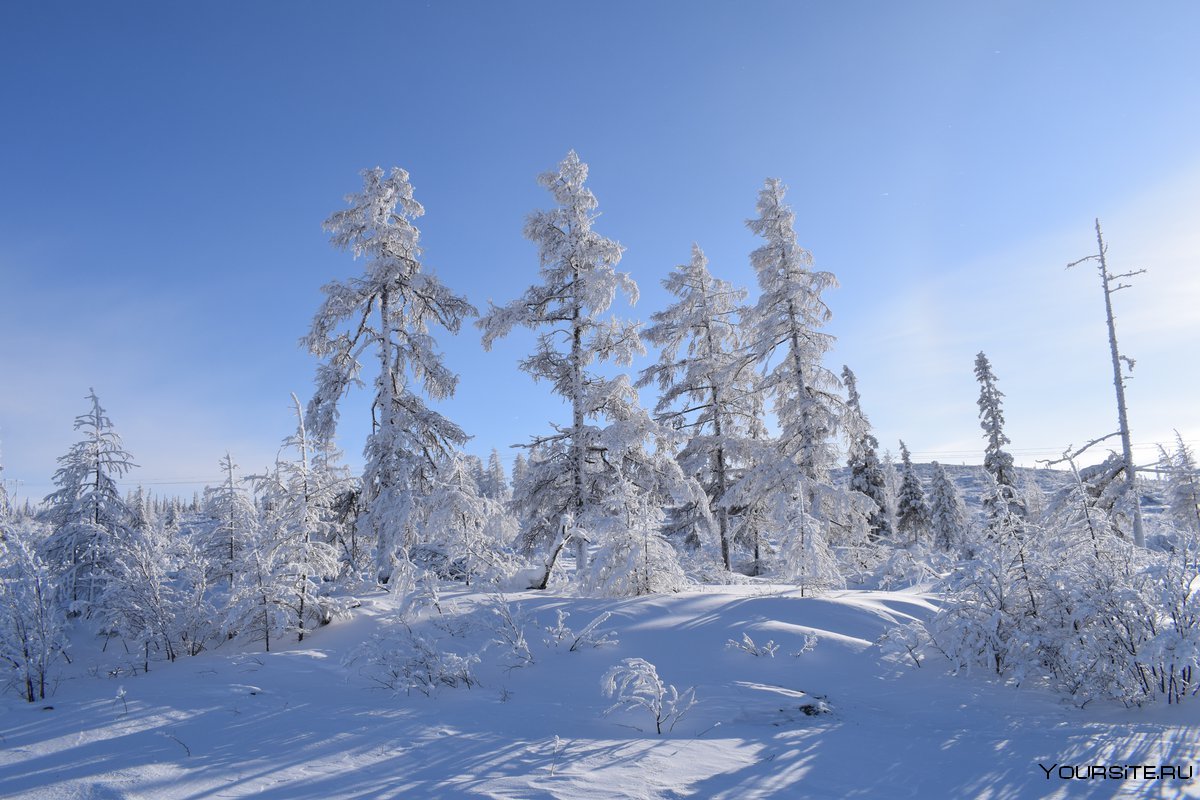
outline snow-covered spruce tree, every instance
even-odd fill
[[[363,192],[347,196],[349,207],[332,215],[324,223],[334,245],[366,260],[364,272],[351,280],[331,282],[322,288],[326,298],[316,314],[305,344],[322,362],[317,372],[315,393],[308,407],[308,427],[315,438],[332,440],[338,416],[338,404],[352,386],[359,383],[364,354],[373,349],[379,363],[372,412],[372,429],[365,446],[359,533],[374,544],[377,576],[386,582],[411,541],[421,517],[421,501],[436,482],[437,461],[469,439],[460,427],[426,405],[423,396],[437,402],[453,395],[458,377],[443,364],[430,331],[434,325],[456,334],[465,318],[478,312],[464,297],[454,294],[420,264],[419,231],[411,221],[425,212],[414,198],[407,171],[395,167],[389,175],[377,168],[363,171]]]
[[[128,529],[130,513],[117,488],[116,481],[134,467],[131,455],[123,449],[121,441],[94,391],[89,392],[90,409],[75,419],[74,428],[85,436],[58,459],[59,467],[53,479],[57,489],[45,498],[44,518],[53,530],[43,546],[50,567],[62,577],[62,589],[74,612],[88,613],[102,592],[114,549]]]
[[[736,488],[734,502],[750,503],[755,498],[767,498],[775,534],[782,537],[796,535],[789,527],[801,516],[812,520],[805,534],[852,541],[865,537],[867,498],[834,485],[830,475],[835,456],[833,441],[843,409],[837,378],[821,363],[834,338],[821,330],[832,315],[820,295],[837,284],[832,273],[812,271],[812,256],[798,244],[794,228],[794,214],[783,201],[785,190],[779,179],[768,179],[758,198],[758,217],[747,222],[749,228],[766,241],[750,255],[762,293],[746,319],[748,352],[766,370],[761,383],[762,391],[771,399],[780,431],[769,447],[761,448],[752,469],[748,469]]]
[[[36,553],[36,544],[41,536],[36,522],[26,516],[18,520],[10,517],[8,521],[0,521],[0,664],[9,668],[9,676],[24,699],[31,703],[46,697],[50,669],[62,655],[67,643],[63,632],[65,624],[57,596],[57,589],[50,569]]]
[[[965,507],[961,494],[942,466],[935,460],[932,464],[932,475],[929,494],[930,528],[934,547],[946,553],[959,553],[964,543],[968,525]]]
[[[655,412],[659,419],[686,436],[686,444],[677,458],[686,473],[698,479],[705,489],[709,507],[716,520],[722,563],[730,570],[730,509],[725,494],[748,459],[752,438],[765,432],[761,420],[761,396],[756,387],[752,360],[744,352],[739,337],[738,314],[746,292],[710,275],[703,251],[694,243],[690,264],[677,266],[662,284],[678,301],[651,316],[653,324],[643,332],[646,339],[661,349],[658,362],[642,371],[638,386],[656,383],[661,393]]]
[[[554,171],[541,174],[538,182],[552,193],[557,207],[528,215],[523,234],[538,246],[540,282],[529,287],[520,297],[504,306],[494,306],[478,321],[485,349],[520,325],[539,332],[536,350],[519,365],[536,380],[545,380],[571,407],[571,420],[529,443],[539,453],[521,487],[535,493],[514,498],[525,510],[522,521],[523,548],[549,547],[561,533],[565,515],[571,515],[577,526],[584,525],[598,499],[593,493],[592,475],[605,469],[596,447],[599,428],[594,424],[610,414],[612,405],[625,406],[630,391],[627,378],[606,379],[587,370],[597,360],[626,365],[644,351],[634,324],[603,317],[620,290],[633,302],[638,298],[637,286],[628,274],[615,271],[623,250],[622,246],[592,230],[598,201],[585,184],[589,169],[572,150]],[[586,568],[585,536],[575,537],[577,567]]]
[[[1003,393],[999,391],[991,365],[985,354],[980,351],[975,360],[975,376],[980,385],[980,395],[978,400],[979,414],[986,441],[984,461],[984,468],[992,477],[999,488],[994,495],[985,496],[985,509],[993,519],[1003,512],[994,504],[1001,501],[1007,508],[1003,510],[1022,518],[1026,515],[1024,506],[1016,490],[1017,478],[1013,458],[1003,447],[1011,441],[1004,432],[1004,419],[1002,407]]]
[[[878,455],[878,441],[872,432],[870,424],[862,410],[855,373],[847,366],[843,366],[842,380],[847,392],[846,408],[842,420],[843,433],[847,442],[847,466],[849,470],[849,488],[866,496],[873,502],[875,507],[868,512],[867,522],[869,539],[876,542],[888,540],[892,537],[891,521],[888,512],[890,506],[884,470]]]
[[[257,535],[257,513],[237,475],[238,466],[227,451],[219,464],[224,477],[223,483],[216,487],[206,487],[203,496],[203,507],[205,512],[215,523],[203,537],[207,579],[211,584],[223,579],[231,591],[236,579],[235,570],[239,552],[245,542]]]
[[[258,546],[270,551],[269,557],[263,556],[258,563],[269,563],[273,570],[261,588],[280,609],[284,630],[297,632],[298,641],[303,641],[306,631],[329,621],[332,613],[321,591],[324,581],[338,574],[337,549],[331,544],[332,508],[347,481],[345,475],[331,469],[327,457],[329,447],[313,439],[307,430],[300,400],[293,394],[296,419],[296,431],[285,439],[273,472],[253,478],[264,509]],[[287,451],[291,458],[282,457]]]
[[[906,540],[906,545],[917,545],[922,541],[930,526],[930,512],[920,480],[911,461],[910,453],[904,442],[900,440],[900,448],[902,463],[901,485],[897,501],[897,530]]]

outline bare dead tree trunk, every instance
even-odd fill
[[[1095,219],[1095,224],[1098,246],[1098,258],[1105,303],[1107,326],[1117,404],[1119,429],[1122,445],[1125,467],[1126,491],[1133,504],[1133,542],[1140,547],[1145,547],[1143,522],[1136,484],[1136,467],[1133,459],[1125,393],[1125,377],[1121,367],[1122,357],[1119,351],[1112,305],[1112,294],[1128,285],[1119,283],[1120,279],[1140,273],[1144,270],[1117,275],[1109,273],[1106,261],[1106,249],[1099,220]],[[1132,360],[1125,359],[1132,370]],[[1111,285],[1114,280],[1119,282],[1116,286]]]

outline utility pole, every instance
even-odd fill
[[[1145,547],[1144,529],[1136,483],[1136,469],[1133,459],[1125,393],[1126,374],[1122,367],[1122,361],[1131,373],[1135,361],[1120,354],[1115,328],[1112,300],[1113,293],[1130,286],[1120,281],[1144,273],[1144,269],[1118,274],[1109,273],[1106,258],[1107,247],[1103,239],[1100,221],[1096,218],[1095,225],[1098,253],[1068,264],[1068,268],[1091,259],[1097,260],[1104,296],[1107,326],[1117,404],[1119,432],[1122,444],[1125,473],[1126,492],[1133,504],[1133,537],[1135,545]]]

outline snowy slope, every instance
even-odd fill
[[[479,686],[405,696],[377,687],[349,657],[371,634],[389,630],[390,596],[368,596],[352,618],[322,629],[303,643],[270,654],[224,648],[141,674],[109,676],[128,656],[80,651],[48,709],[7,696],[0,700],[0,797],[39,798],[562,798],[782,797],[856,798],[1200,796],[1200,782],[1049,779],[1038,764],[1195,764],[1200,758],[1200,705],[1142,710],[1067,707],[1049,693],[995,685],[978,676],[948,676],[944,665],[927,660],[920,670],[883,654],[874,642],[889,626],[931,613],[928,599],[912,592],[839,592],[817,599],[800,597],[783,587],[748,585],[618,601],[570,598],[534,593],[507,596],[523,618],[535,664],[510,670],[502,648],[490,647],[478,668]],[[600,678],[614,663],[637,656],[656,664],[664,682],[695,687],[698,703],[670,734],[656,737],[648,715],[621,711],[605,717]],[[414,626],[460,652],[477,651],[491,638],[480,623],[493,617],[484,594],[443,593],[443,615]],[[572,652],[544,644],[540,628],[552,624],[559,609],[576,630],[603,611],[613,612],[603,627],[616,631],[619,645]],[[775,657],[757,656],[725,645],[743,634],[780,645]],[[831,712],[810,717],[802,709],[821,697]],[[814,650],[798,655],[808,634],[820,637]]]

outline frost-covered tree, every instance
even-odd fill
[[[826,483],[835,458],[832,440],[844,405],[836,393],[840,383],[821,362],[835,340],[822,329],[832,316],[821,295],[838,284],[831,273],[812,270],[812,255],[797,243],[794,212],[784,202],[785,188],[778,179],[768,179],[758,196],[758,217],[746,222],[751,231],[766,241],[750,255],[760,288],[759,300],[748,315],[749,349],[758,362],[769,367],[762,381],[762,390],[772,399],[780,430],[777,445],[782,455],[797,465],[801,479],[817,484]]]
[[[932,476],[929,495],[930,525],[934,547],[944,552],[958,552],[963,545],[968,525],[962,496],[942,465],[935,461],[932,464]]]
[[[794,583],[800,590],[802,596],[844,587],[845,583],[835,556],[829,545],[823,522],[811,514],[805,504],[806,497],[801,491],[791,495],[780,491],[771,497],[770,519],[788,533],[781,540],[778,558],[782,577]]]
[[[13,512],[4,476],[4,467],[3,463],[2,452],[0,452],[0,525],[12,516]]]
[[[1006,507],[1004,511],[1020,517],[1025,517],[1025,510],[1017,491],[1017,476],[1012,456],[1003,447],[1011,442],[1004,432],[1004,417],[1002,407],[1003,393],[999,391],[991,365],[985,354],[981,352],[976,355],[975,374],[980,387],[980,395],[978,401],[980,424],[986,439],[984,466],[999,488],[992,500],[1003,503]],[[989,502],[984,503],[993,518],[1002,512]]]
[[[441,469],[441,479],[430,495],[428,516],[424,524],[424,533],[421,546],[425,552],[424,566],[451,578],[461,578],[469,585],[478,578],[500,578],[509,573],[514,566],[507,546],[516,536],[516,521],[502,501],[495,499],[480,491],[469,471],[469,461],[460,455],[451,454]]]
[[[843,431],[847,441],[847,466],[849,470],[849,488],[866,496],[873,502],[875,507],[868,512],[867,524],[869,537],[875,542],[892,538],[891,520],[888,511],[890,506],[888,490],[884,470],[878,455],[878,441],[872,432],[870,424],[862,409],[855,375],[848,366],[843,366],[842,380],[847,392],[846,408],[843,418]]]
[[[750,255],[760,288],[759,300],[746,316],[748,351],[765,371],[760,385],[776,413],[779,431],[770,447],[760,448],[753,467],[747,470],[735,491],[737,500],[748,503],[767,497],[775,534],[784,537],[796,535],[795,520],[807,519],[806,535],[856,540],[865,529],[866,499],[831,483],[831,470],[836,456],[833,441],[843,410],[838,380],[821,362],[833,344],[833,336],[821,330],[832,316],[821,295],[837,283],[832,273],[812,270],[812,256],[797,242],[794,213],[784,202],[785,189],[778,179],[768,179],[758,197],[758,217],[747,222],[749,229],[766,241]]]
[[[273,471],[269,475],[255,476],[254,481],[267,510],[261,523],[258,547],[269,551],[256,564],[270,563],[272,571],[262,588],[280,610],[286,631],[296,631],[299,641],[303,641],[306,631],[329,621],[331,612],[321,590],[324,582],[338,574],[337,549],[332,545],[333,507],[346,482],[345,475],[332,468],[327,457],[330,447],[313,439],[307,430],[299,399],[293,394],[296,420],[296,431],[285,439]]]
[[[1169,451],[1160,444],[1158,470],[1165,479],[1165,498],[1171,519],[1179,527],[1200,536],[1200,474],[1193,451],[1184,441],[1177,430],[1175,449]]]
[[[294,630],[296,615],[288,601],[292,593],[286,577],[288,571],[284,553],[265,533],[266,529],[260,528],[239,548],[235,569],[238,576],[225,602],[222,628],[228,636],[247,641],[263,642],[265,651],[270,651],[271,642]]]
[[[74,428],[85,436],[58,459],[59,467],[53,479],[57,489],[45,498],[44,518],[51,526],[52,532],[44,546],[51,568],[61,574],[65,595],[76,611],[89,611],[103,590],[105,578],[115,548],[128,529],[130,513],[117,488],[116,481],[136,466],[127,452],[94,391],[90,390],[87,398],[91,406],[87,412],[75,418]]]
[[[126,503],[130,513],[129,527],[133,530],[145,530],[151,528],[155,522],[151,508],[151,503],[143,487],[139,485],[129,497]]]
[[[480,490],[485,497],[500,503],[507,503],[511,498],[512,492],[499,452],[494,449],[490,453],[486,468],[483,472]]]
[[[237,475],[238,466],[227,451],[219,464],[225,479],[218,487],[205,487],[203,505],[205,512],[216,522],[205,536],[204,556],[208,566],[207,575],[209,581],[215,582],[223,577],[230,589],[236,583],[235,566],[238,560],[238,554],[244,543],[257,534],[257,517],[255,509]]]
[[[524,482],[528,466],[528,461],[523,454],[519,453],[514,457],[511,473],[511,483],[512,491],[509,496],[511,501],[511,493],[515,493],[515,487],[519,484]]]
[[[56,596],[57,590],[50,568],[36,553],[36,543],[40,536],[35,522],[27,518],[16,520],[0,521],[0,666],[8,667],[9,677],[25,700],[31,703],[46,697],[50,670],[58,659],[62,657],[67,644],[64,634],[65,621]]]
[[[366,442],[359,531],[375,545],[379,579],[386,581],[412,538],[421,515],[421,502],[435,482],[438,461],[469,438],[460,427],[428,406],[423,398],[438,401],[453,395],[458,377],[444,365],[431,333],[435,326],[456,334],[465,318],[478,312],[464,297],[452,293],[420,262],[419,231],[411,221],[425,212],[414,198],[407,171],[397,168],[387,175],[379,168],[363,171],[363,191],[346,197],[349,207],[332,215],[324,223],[334,245],[365,259],[365,270],[353,279],[332,282],[323,287],[326,298],[316,314],[305,344],[322,362],[317,371],[316,390],[308,408],[308,426],[314,437],[331,440],[338,416],[338,404],[352,386],[359,383],[365,354],[373,350],[378,363],[372,412],[372,430]]]
[[[630,275],[615,270],[623,251],[622,245],[592,230],[598,204],[595,195],[584,185],[589,169],[572,150],[555,170],[541,175],[538,182],[552,194],[557,206],[528,215],[523,234],[538,246],[540,282],[529,287],[520,297],[503,306],[493,305],[478,322],[485,350],[518,326],[538,331],[536,350],[519,365],[537,381],[544,380],[571,408],[570,424],[555,425],[553,432],[535,437],[529,445],[539,450],[538,474],[529,476],[521,485],[536,490],[540,509],[535,517],[524,518],[524,546],[549,545],[560,534],[565,515],[572,515],[577,526],[592,513],[590,507],[600,500],[590,486],[592,474],[606,470],[596,441],[601,429],[596,424],[629,404],[632,392],[626,377],[606,378],[589,371],[591,365],[602,360],[624,366],[644,351],[634,324],[603,317],[620,291],[635,303],[639,292]],[[576,536],[576,565],[586,566],[585,538]],[[518,500],[530,507],[529,496]]]
[[[707,509],[705,496],[698,483],[685,478],[677,462],[671,458],[662,430],[642,409],[634,407],[601,431],[596,444],[608,469],[594,474],[597,501],[577,523],[597,546],[585,582],[586,589],[594,593],[607,596],[629,596],[680,590],[687,584],[674,547],[662,535],[663,521],[672,508],[685,507]]]
[[[195,552],[187,548],[176,549],[177,539],[171,538],[163,528],[151,526],[131,529],[115,551],[110,573],[100,605],[105,621],[105,629],[120,636],[142,656],[142,669],[148,672],[152,651],[173,662],[179,654],[196,654],[207,637],[207,624],[199,627],[195,624],[196,605],[206,608],[204,567],[187,561]],[[197,592],[197,580],[201,585]]]
[[[921,542],[930,525],[930,511],[923,488],[911,460],[910,453],[903,441],[900,441],[900,448],[902,465],[900,490],[897,499],[897,526],[899,533],[907,537],[907,544],[915,545]]]
[[[654,412],[687,440],[677,459],[685,471],[698,479],[704,487],[716,525],[722,561],[726,569],[730,568],[731,511],[725,495],[749,457],[753,436],[763,434],[760,394],[757,390],[751,358],[744,353],[739,333],[738,316],[746,292],[710,275],[703,251],[694,243],[690,263],[676,267],[662,284],[678,300],[651,317],[653,324],[643,332],[645,338],[660,349],[658,362],[642,371],[638,386],[656,383],[661,394]]]

